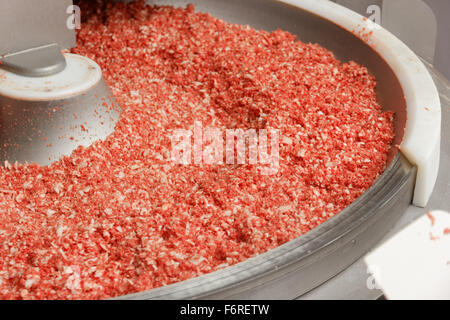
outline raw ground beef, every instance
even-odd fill
[[[392,113],[383,113],[376,100],[374,79],[365,68],[352,62],[342,64],[328,51],[318,45],[301,43],[291,34],[279,30],[271,33],[244,26],[228,24],[207,14],[195,13],[193,7],[182,8],[145,6],[140,2],[131,4],[108,4],[106,13],[91,14],[78,33],[78,45],[72,52],[87,56],[98,62],[123,111],[114,133],[104,142],[98,142],[88,148],[78,148],[72,155],[45,167],[31,164],[0,168],[0,299],[100,299],[146,290],[187,279],[232,265],[276,247],[307,232],[342,210],[368,189],[384,169],[393,134]],[[255,165],[179,165],[170,161],[170,131],[191,128],[195,121],[220,128],[276,128],[280,130],[280,167],[276,175],[260,175]]]

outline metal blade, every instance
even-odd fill
[[[67,49],[75,46],[75,31],[68,28],[67,22],[71,15],[67,13],[68,8],[72,5],[72,0],[1,0],[0,5],[0,56],[4,56],[10,54],[54,43],[57,43],[61,49]]]

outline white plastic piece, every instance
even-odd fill
[[[26,77],[0,69],[0,95],[16,99],[31,101],[29,100],[45,101],[58,100],[77,95],[87,91],[98,83],[102,76],[102,72],[98,64],[86,57],[73,54],[65,54],[67,66],[64,70],[54,75],[43,77]]]
[[[368,286],[375,286],[382,290],[388,299],[450,299],[450,233],[450,213],[441,211],[434,211],[422,216],[374,250],[365,257],[365,262],[371,275],[368,279]]]
[[[414,193],[413,204],[422,207],[426,206],[436,182],[439,167],[441,124],[441,106],[438,92],[430,75],[421,61],[404,43],[388,31],[370,20],[346,8],[326,0],[280,0],[306,10],[331,21],[359,37],[377,51],[389,65],[396,75],[402,87],[405,96],[407,107],[407,120],[404,138],[399,148],[410,162],[416,165],[418,169]],[[359,36],[364,33],[367,36]],[[370,31],[374,32],[368,35]]]

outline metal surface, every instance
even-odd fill
[[[70,155],[79,145],[88,146],[96,140],[105,138],[112,132],[119,117],[120,109],[103,78],[96,86],[84,93],[67,99],[50,101],[23,101],[0,96],[0,160],[2,165],[5,161],[22,163],[29,162],[35,162],[41,165],[47,165],[59,159],[65,155]]]
[[[450,82],[431,65],[427,63],[425,63],[439,91],[442,105],[442,133],[440,167],[438,178],[431,198],[426,208],[419,208],[411,205],[406,209],[405,213],[388,234],[383,238],[382,242],[395,234],[418,217],[432,210],[444,210],[450,212]],[[361,258],[348,268],[322,285],[301,296],[300,299],[376,299],[382,295],[381,291],[377,289],[371,289],[367,285],[370,276],[367,272],[367,267]]]
[[[432,64],[449,79],[450,77],[450,62],[447,55],[450,51],[450,25],[448,17],[450,13],[450,1],[446,0],[329,0],[349,8],[367,17],[371,17],[375,13],[374,9],[379,8],[380,10],[381,25],[390,31],[402,40],[413,50]]]
[[[392,147],[388,167],[371,188],[351,205],[334,217],[306,234],[266,253],[219,271],[175,284],[123,297],[129,299],[231,298],[248,299],[280,298],[291,299],[306,293],[345,269],[377,243],[401,216],[410,203],[415,179],[415,169]],[[330,22],[303,10],[276,1],[260,0],[240,1],[236,0],[224,1],[198,0],[200,1],[150,1],[159,4],[182,5],[192,2],[196,5],[196,10],[206,12],[230,22],[250,25],[258,29],[273,30],[279,28],[289,31],[299,36],[302,41],[318,43],[330,50],[342,61],[353,60],[367,67],[378,79],[377,95],[383,110],[395,110],[395,144],[399,144],[402,140],[406,119],[406,106],[401,87],[395,75],[383,59],[372,49],[357,37]]]
[[[14,73],[26,76],[38,77],[50,75],[60,72],[65,68],[66,64],[64,57],[60,49],[67,49],[75,46],[75,31],[68,27],[67,21],[69,20],[68,9],[72,4],[72,0],[3,0],[0,4],[0,46],[0,67]]]
[[[63,70],[66,66],[66,61],[58,44],[52,44],[30,49],[23,51],[14,53],[10,55],[6,55],[1,61],[2,62],[1,67],[6,70],[22,75],[32,77],[41,77],[55,74]]]
[[[72,17],[72,0],[3,0],[0,5],[0,65],[1,69],[0,80],[1,91],[0,98],[0,166],[7,162],[35,162],[41,165],[46,165],[72,153],[78,146],[88,146],[96,140],[105,138],[113,131],[120,114],[120,109],[105,82],[97,65],[85,66],[90,70],[97,70],[99,75],[95,83],[91,83],[76,71],[80,68],[69,68],[66,59],[60,50],[75,47],[75,32],[69,22]],[[21,77],[10,81],[4,76],[12,73]],[[53,83],[48,76],[56,76],[57,83]],[[44,98],[35,98],[45,91]],[[6,94],[15,90],[16,96]],[[85,82],[89,88],[83,88]],[[37,79],[34,83],[30,77]]]
[[[56,43],[63,49],[72,48],[75,44],[75,32],[67,27],[67,20],[69,16],[66,9],[72,4],[72,0],[2,0],[0,3],[0,57],[5,55],[51,44]]]
[[[436,53],[434,59],[434,64],[448,77],[450,77],[450,64],[448,60],[449,56],[450,48],[450,39],[449,35],[450,29],[450,25],[448,17],[450,13],[450,1],[446,0],[424,0],[434,12],[437,21],[438,27],[437,39],[436,46]]]

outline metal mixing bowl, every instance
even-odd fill
[[[230,267],[203,276],[147,291],[120,297],[127,299],[269,299],[275,298],[288,299],[295,298],[307,292],[342,271],[375,245],[400,217],[411,202],[416,174],[416,170],[394,146],[389,153],[389,166],[369,190],[343,211],[311,231],[275,249]],[[334,53],[337,58],[344,62],[351,60],[367,67],[378,80],[377,95],[383,110],[391,110],[395,112],[395,139],[393,145],[401,144],[406,122],[406,104],[403,90],[396,75],[385,60],[372,47],[355,35],[336,24],[308,11],[278,1],[264,0],[226,0],[164,1],[147,1],[153,4],[184,6],[189,3],[193,3],[198,11],[206,12],[232,23],[247,24],[257,29],[272,30],[280,28],[296,35],[304,42],[318,43]]]

